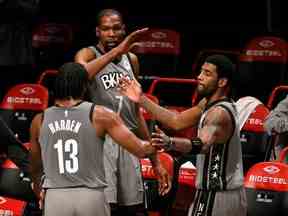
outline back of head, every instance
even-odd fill
[[[70,62],[71,63],[66,63],[59,68],[58,73],[55,80],[54,93],[55,99],[82,99],[86,90],[87,90],[89,80],[88,78],[88,74],[84,66],[78,63]]]
[[[223,55],[216,54],[214,55],[208,56],[205,61],[205,62],[210,63],[216,66],[217,68],[217,73],[219,78],[227,78],[230,84],[233,78],[233,74],[235,73],[235,67],[231,60],[227,57]]]

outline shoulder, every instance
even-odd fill
[[[128,52],[128,54],[132,61],[133,60],[138,60],[138,59],[137,55],[132,52]]]
[[[130,52],[128,52],[127,55],[130,60],[131,64],[132,64],[133,70],[135,76],[138,77],[139,73],[139,63],[138,58],[134,53]]]
[[[139,64],[138,59],[138,58],[134,53],[130,52],[127,53],[127,54],[130,59],[132,64],[135,65],[135,64]]]
[[[96,54],[95,53],[92,49],[93,48],[87,47],[80,49],[76,54],[74,60],[79,63],[83,63],[83,60],[85,64],[86,63],[91,60],[95,58],[96,58]]]
[[[32,121],[32,125],[33,123],[36,124],[41,124],[43,120],[44,114],[43,112],[36,114],[33,119]]]
[[[230,114],[232,114],[229,108],[223,105],[218,105],[211,107],[207,112],[205,119],[206,122],[214,122],[212,123],[222,124],[231,123],[233,116]]]
[[[44,116],[44,115],[43,111],[42,113],[39,113],[35,115],[33,119],[31,124],[30,131],[33,135],[34,134],[38,133],[42,124]]]
[[[111,123],[119,118],[117,114],[115,112],[108,108],[103,106],[97,105],[94,107],[93,114],[93,123],[95,123],[106,124]]]

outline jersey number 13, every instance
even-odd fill
[[[59,173],[62,174],[66,172],[71,173],[75,173],[77,172],[79,168],[79,164],[77,156],[78,152],[78,145],[77,141],[73,139],[69,139],[64,142],[63,141],[62,139],[59,139],[55,145],[54,143],[54,147],[57,151],[58,155],[58,159]],[[68,153],[69,155],[69,159],[64,159],[64,153]]]

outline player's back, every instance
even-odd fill
[[[92,110],[94,107],[92,103],[82,102],[81,103],[69,108],[54,106],[49,108],[45,111],[39,139],[41,146],[42,157],[45,175],[43,188],[54,188],[77,187],[102,188],[106,186],[103,164],[103,139],[98,137],[97,137],[95,129],[92,124],[91,119]]]

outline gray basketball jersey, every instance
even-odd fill
[[[207,114],[208,110],[216,106],[220,106],[224,108],[231,116],[234,125],[235,125],[233,134],[230,138],[227,143],[215,144],[211,146],[208,153],[204,154],[197,154],[197,172],[196,187],[199,189],[214,190],[229,190],[238,188],[243,185],[243,174],[242,153],[240,139],[240,133],[238,120],[237,113],[235,105],[232,101],[223,100],[219,100],[206,110],[201,117],[198,129],[203,128],[203,123]]]
[[[120,77],[126,76],[130,79],[134,79],[133,69],[130,63],[129,59],[127,55],[122,55],[121,61],[116,64],[112,62],[107,65],[98,73],[96,75],[91,83],[90,88],[90,95],[92,102],[101,105],[105,106],[109,108],[120,115],[123,120],[128,128],[133,130],[137,128],[136,110],[135,103],[131,101],[128,97],[124,96],[118,92],[117,87]],[[100,57],[102,55],[100,51],[94,47],[88,47],[95,53],[96,57]]]
[[[94,188],[103,188],[106,186],[103,162],[103,146],[104,140],[96,136],[96,131],[91,122],[90,117],[93,107],[92,103],[83,102],[75,106],[68,108],[53,106],[49,108],[45,111],[40,133],[39,141],[41,146],[41,151],[45,176],[43,188],[85,187]]]

